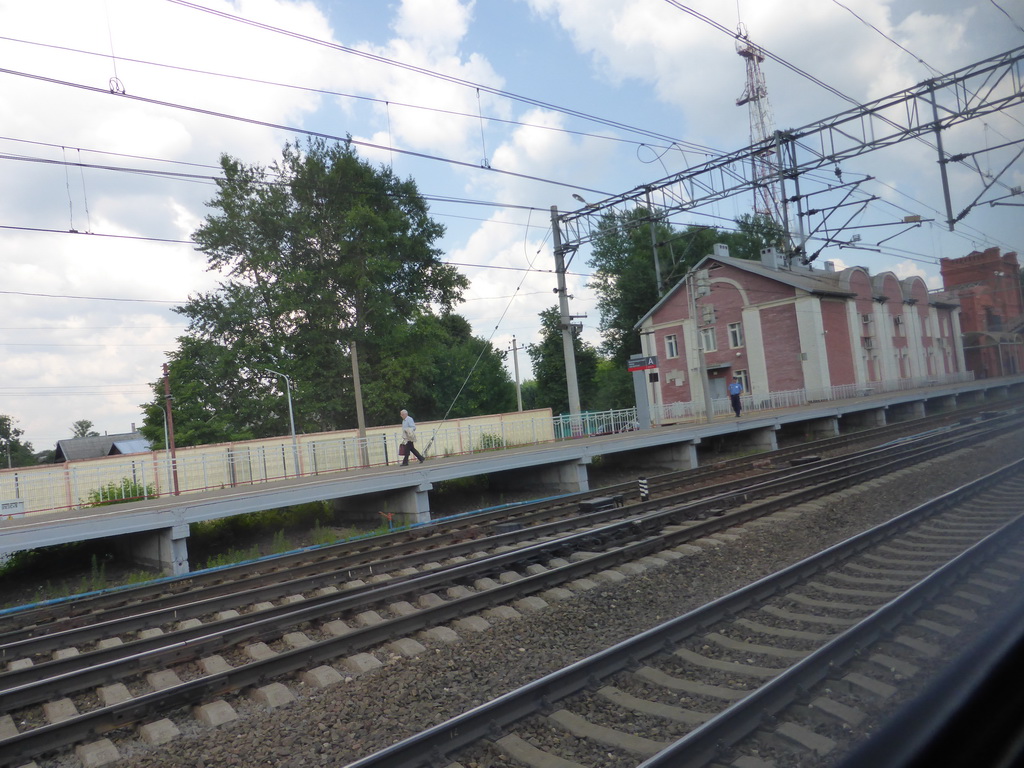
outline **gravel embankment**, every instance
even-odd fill
[[[1024,453],[1024,436],[1018,435],[967,448],[954,456],[927,464],[862,490],[824,498],[796,520],[748,530],[737,540],[676,561],[613,586],[603,586],[521,618],[498,622],[482,634],[462,636],[458,643],[429,645],[426,653],[412,659],[378,652],[384,667],[326,689],[310,690],[293,679],[284,680],[298,700],[272,712],[246,698],[232,699],[240,719],[216,730],[200,727],[185,710],[172,716],[183,735],[161,747],[148,747],[129,733],[115,739],[123,759],[116,765],[137,768],[213,768],[269,766],[280,768],[336,768],[559,668],[743,586],[976,477]],[[81,765],[73,756],[41,762],[41,768]],[[499,757],[466,768],[507,765]]]

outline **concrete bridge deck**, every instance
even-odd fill
[[[29,515],[0,522],[0,556],[23,550],[104,537],[126,537],[133,557],[143,564],[157,566],[174,575],[188,573],[187,539],[191,523],[330,499],[363,519],[377,519],[379,511],[392,514],[397,521],[418,523],[430,521],[429,493],[437,482],[482,475],[502,475],[508,482],[537,490],[537,497],[589,490],[587,467],[599,455],[641,453],[652,468],[664,471],[697,467],[697,445],[709,438],[727,439],[730,449],[771,450],[777,448],[777,431],[795,424],[814,437],[830,437],[846,430],[908,420],[970,404],[1024,396],[1024,377],[1012,379],[985,380],[939,388],[882,394],[733,417],[719,417],[708,423],[664,426],[616,435],[596,436],[448,458],[430,458],[423,464],[382,466],[201,493],[107,506]]]

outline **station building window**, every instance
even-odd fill
[[[742,323],[730,323],[728,326],[729,340],[730,348],[740,348],[744,346],[744,339]]]
[[[665,337],[665,353],[667,358],[678,358],[678,346],[677,337],[674,333]]]

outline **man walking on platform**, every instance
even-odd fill
[[[407,466],[409,461],[409,456],[413,455],[422,463],[425,459],[417,450],[414,445],[416,426],[414,421],[404,408],[400,413],[402,420],[402,438],[405,451],[403,459],[402,466]]]
[[[741,409],[741,394],[743,391],[743,387],[739,380],[733,377],[728,387],[728,392],[730,397],[731,405],[737,418],[740,417]]]

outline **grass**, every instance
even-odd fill
[[[307,546],[321,546],[344,540],[380,535],[404,527],[383,522],[373,530],[334,526],[334,513],[326,501],[192,524],[188,544],[191,566],[195,570],[227,566],[273,554],[280,554]],[[114,540],[101,539],[15,553],[0,566],[0,583],[3,587],[0,605],[6,607],[61,598],[110,588],[142,584],[162,576],[151,570],[129,568],[114,548]],[[41,584],[40,574],[46,575]]]

